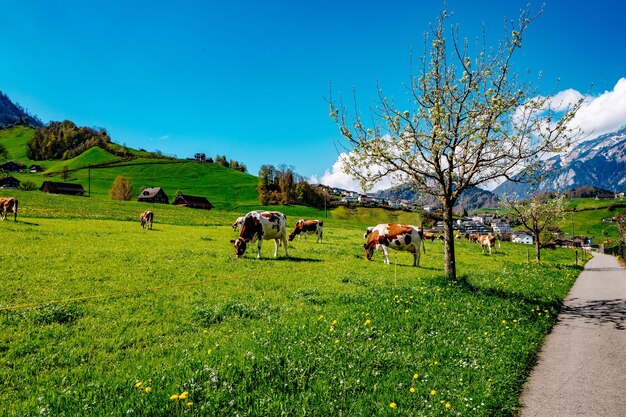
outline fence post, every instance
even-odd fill
[[[575,262],[577,262],[574,264],[578,265],[578,251],[576,248],[575,253],[575,258],[576,258]]]

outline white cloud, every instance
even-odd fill
[[[601,135],[615,131],[626,124],[626,78],[621,78],[611,91],[607,91],[596,96],[587,97],[573,120],[572,125],[578,127],[588,135],[586,139],[592,139]],[[563,109],[568,105],[573,103],[583,96],[577,90],[569,89],[560,92],[554,97],[553,102],[559,109]]]
[[[331,170],[326,170],[320,179],[316,175],[311,178],[311,183],[320,183],[329,186],[361,192],[364,192],[360,186],[358,181],[349,174],[345,173],[343,170],[343,161],[348,155],[344,153],[341,153],[333,165]],[[391,180],[386,178],[376,184],[369,192],[373,192],[389,188],[393,186]]]

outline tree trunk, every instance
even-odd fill
[[[539,235],[538,233],[535,233],[535,245],[536,261],[539,262],[541,261],[541,256],[540,252],[541,246],[540,242]]]
[[[452,204],[446,204],[443,208],[443,217],[445,245],[444,250],[445,272],[447,276],[450,280],[456,280],[456,267],[455,260],[453,223]]]

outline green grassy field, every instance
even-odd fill
[[[478,246],[464,242],[457,246],[459,282],[447,282],[443,272],[443,250],[441,242],[427,242],[421,268],[411,268],[411,254],[391,252],[392,265],[383,265],[381,252],[370,262],[363,260],[362,227],[389,214],[383,211],[351,217],[340,210],[325,220],[324,244],[290,242],[288,258],[272,259],[273,243],[265,242],[261,261],[251,251],[237,260],[229,240],[236,236],[229,224],[244,210],[208,211],[90,198],[45,195],[38,192],[13,192],[21,200],[18,222],[0,222],[0,262],[4,271],[0,296],[0,416],[81,416],[128,415],[151,416],[273,416],[282,415],[333,416],[383,415],[416,416],[515,416],[519,393],[543,340],[552,325],[561,302],[580,270],[569,250],[545,251],[543,264],[526,263],[526,246],[505,243],[495,256],[482,255]],[[298,217],[322,217],[324,213],[304,207],[283,207],[291,227]],[[147,207],[156,212],[154,231],[140,229],[137,215]]]

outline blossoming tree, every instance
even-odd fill
[[[337,101],[330,96],[330,115],[338,125],[342,138],[339,143],[348,151],[344,155],[344,170],[359,179],[362,187],[367,189],[384,177],[391,177],[397,182],[411,182],[419,192],[434,196],[443,208],[445,246],[445,272],[449,278],[456,279],[453,225],[453,207],[459,196],[466,189],[503,179],[530,180],[532,170],[545,154],[561,151],[575,135],[568,126],[581,102],[568,106],[554,107],[551,96],[537,96],[535,87],[512,70],[511,62],[515,52],[521,48],[523,37],[529,24],[537,17],[528,8],[521,11],[517,22],[505,23],[505,35],[496,48],[487,48],[484,40],[471,49],[467,39],[461,40],[457,26],[446,31],[447,11],[443,11],[437,21],[425,35],[425,52],[417,69],[418,77],[412,74],[407,88],[410,110],[399,107],[379,89],[377,107],[371,109],[371,121],[367,123],[355,105],[349,112],[341,100]]]
[[[535,257],[537,262],[541,262],[541,235],[544,230],[548,230],[548,227],[563,219],[565,212],[564,199],[563,195],[553,198],[549,198],[543,199],[536,195],[525,201],[505,196],[502,206],[511,211],[529,232],[533,233],[535,248]]]

